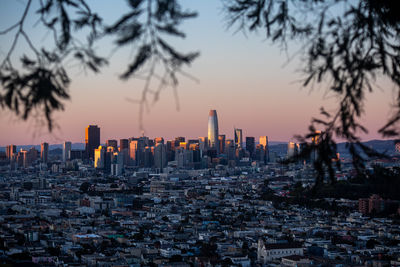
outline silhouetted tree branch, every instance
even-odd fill
[[[352,155],[355,168],[359,171],[363,170],[365,159],[379,154],[361,143],[359,134],[369,132],[358,122],[364,113],[365,93],[374,91],[374,83],[378,75],[389,78],[398,90],[396,105],[393,109],[394,114],[379,131],[383,137],[391,137],[399,135],[398,124],[400,117],[400,46],[399,42],[400,32],[400,16],[396,9],[395,1],[384,0],[349,1],[345,0],[311,0],[307,1],[271,0],[235,0],[225,2],[226,17],[230,26],[237,26],[239,30],[248,31],[263,30],[268,38],[286,48],[288,40],[297,40],[302,46],[304,55],[303,64],[303,69],[305,77],[303,85],[308,86],[315,83],[324,83],[329,91],[333,92],[338,98],[338,107],[334,113],[330,114],[321,108],[322,118],[313,118],[307,134],[297,138],[302,142],[308,142],[303,152],[298,156],[309,157],[310,153],[317,151],[318,157],[313,164],[318,172],[317,184],[323,182],[324,172],[327,171],[332,182],[336,181],[331,163],[337,153],[335,137],[347,140],[349,150]],[[315,136],[316,128],[321,130],[318,143],[310,144],[309,138]]]
[[[129,10],[111,25],[104,25],[102,19],[98,14],[94,13],[85,0],[39,0],[39,10],[33,10],[32,0],[29,0],[19,21],[4,30],[0,31],[0,36],[16,31],[11,47],[1,62],[0,69],[0,81],[2,85],[0,92],[0,104],[3,110],[8,110],[25,120],[32,116],[32,111],[40,115],[36,118],[45,118],[49,131],[53,129],[54,122],[52,118],[53,111],[64,109],[64,101],[69,98],[68,88],[70,84],[68,72],[65,68],[66,61],[75,60],[83,68],[98,73],[102,67],[108,63],[107,59],[97,55],[93,47],[94,43],[106,36],[114,36],[116,49],[129,45],[137,47],[135,59],[120,76],[123,81],[132,78],[144,78],[146,82],[139,100],[139,110],[140,128],[143,128],[142,118],[144,109],[149,105],[149,97],[153,95],[153,101],[157,101],[162,89],[167,86],[173,86],[175,93],[178,82],[177,74],[187,75],[182,71],[182,65],[189,65],[199,54],[198,52],[182,53],[169,44],[166,37],[175,37],[184,38],[185,34],[179,28],[180,24],[187,19],[196,17],[197,13],[183,10],[177,1],[165,0],[127,0]],[[37,47],[26,33],[24,27],[24,22],[28,15],[39,16],[39,23],[53,34],[53,47],[50,41],[43,47]],[[20,57],[20,68],[14,66],[17,59],[13,56],[15,47],[20,41],[20,36],[24,39],[35,57],[31,58],[25,54]],[[85,41],[79,34],[84,30],[87,35]],[[154,85],[155,80],[159,85]]]

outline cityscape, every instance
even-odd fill
[[[194,139],[179,137],[166,141],[161,137],[151,138],[144,136],[101,142],[101,126],[89,125],[85,130],[85,141],[83,149],[76,149],[71,142],[65,141],[60,148],[50,149],[51,145],[42,142],[39,150],[34,147],[18,150],[15,145],[7,146],[1,157],[0,180],[0,263],[54,266],[375,266],[400,265],[400,212],[398,188],[356,193],[345,187],[340,192],[335,189],[313,198],[307,196],[315,181],[314,163],[319,153],[312,153],[309,158],[285,165],[284,160],[299,155],[304,144],[291,142],[271,145],[266,136],[244,138],[243,129],[233,128],[233,140],[219,132],[218,122],[224,119],[218,117],[216,110],[210,110],[208,118],[208,135]],[[381,141],[391,146],[390,158],[377,158],[368,162],[368,169],[377,173],[377,168],[392,170],[398,180],[400,157],[394,141]],[[347,183],[353,179],[353,166],[344,154],[337,156],[343,166],[335,172],[338,183]],[[310,142],[318,143],[318,131]]]
[[[205,1],[157,0],[1,0],[0,19],[0,267],[327,267],[400,267],[400,15],[397,0],[227,0]]]

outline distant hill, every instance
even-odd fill
[[[363,144],[364,144],[370,148],[377,150],[376,151],[390,155],[392,155],[396,154],[395,147],[395,140],[370,140],[372,141],[363,142]],[[345,156],[345,155],[349,154],[349,152],[347,148],[346,149],[347,143],[339,143],[338,146],[338,151],[341,155]]]
[[[365,144],[365,145],[381,153],[386,153],[384,154],[392,155],[396,154],[395,147],[395,140],[370,140],[362,143]],[[272,144],[272,142],[270,142],[270,151],[277,153],[279,155],[285,155],[287,152],[287,142],[282,144],[283,143],[276,142],[279,144]],[[347,144],[346,142],[341,142],[343,143],[338,143],[338,152],[340,153],[341,157],[349,157],[349,151],[347,147],[346,148]]]

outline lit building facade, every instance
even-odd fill
[[[64,142],[63,146],[62,157],[62,161],[65,162],[71,159],[71,149],[72,145],[71,142],[65,141],[67,142]]]
[[[264,151],[263,152],[262,159],[265,163],[269,162],[269,151],[268,136],[260,136],[259,140],[259,144],[262,145]]]
[[[90,125],[86,128],[85,133],[85,147],[86,157],[90,159],[91,157],[93,160],[94,156],[94,150],[100,146],[100,128],[96,125]]]
[[[104,168],[105,158],[105,153],[106,151],[104,147],[100,146],[94,150],[94,167],[97,168]]]
[[[234,132],[234,139],[236,148],[242,148],[243,138],[242,133],[242,129],[236,129],[235,127]]]
[[[48,152],[49,144],[45,142],[41,144],[41,161],[45,163],[49,162],[48,161]]]
[[[8,160],[12,160],[15,156],[16,158],[16,146],[14,145],[10,145],[6,147],[6,157]]]

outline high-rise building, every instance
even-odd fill
[[[121,175],[123,171],[124,160],[123,157],[124,157],[122,153],[120,152],[115,152],[113,155],[111,165],[111,175],[118,176],[116,175]]]
[[[126,166],[129,164],[129,140],[127,139],[120,139],[120,144],[119,151],[120,153],[119,157],[122,158],[123,162],[123,165]]]
[[[289,158],[293,157],[297,155],[299,151],[299,144],[293,142],[289,142],[288,144],[287,153],[287,157]]]
[[[185,137],[176,137],[174,141],[172,143],[172,150],[176,150],[180,145],[180,143],[185,142]]]
[[[6,157],[8,160],[12,160],[14,156],[15,158],[16,156],[16,146],[14,145],[8,145],[6,148]]]
[[[123,151],[125,149],[129,149],[129,140],[127,139],[120,139],[120,146],[119,151]]]
[[[154,149],[154,163],[156,168],[160,169],[161,173],[163,169],[163,168],[167,166],[167,153],[166,146],[162,143],[157,143]]]
[[[208,125],[208,133],[209,147],[217,151],[217,154],[219,154],[219,142],[218,138],[219,134],[218,127],[218,119],[216,110],[210,110],[209,114]]]
[[[35,148],[34,146],[27,151],[27,150],[20,149],[22,150],[18,153],[17,160],[18,166],[26,168],[30,167],[36,160],[38,156],[38,152]]]
[[[226,139],[226,146],[225,146],[227,158],[229,160],[235,160],[235,145],[233,140],[232,139],[228,139],[227,141]]]
[[[104,168],[105,159],[105,155],[106,151],[104,147],[100,146],[94,150],[94,167],[97,168]]]
[[[320,142],[321,135],[321,131],[315,131],[315,135],[311,138],[312,147],[313,149],[311,153],[310,158],[312,162],[316,161],[318,158],[318,151],[315,146],[317,146]]]
[[[234,139],[236,148],[242,148],[243,137],[242,134],[242,129],[238,129],[234,128]]]
[[[96,125],[90,125],[86,128],[85,133],[85,149],[86,155],[88,159],[94,159],[94,150],[100,146],[100,128]]]
[[[268,136],[260,136],[259,140],[259,144],[263,146],[264,152],[262,156],[263,157],[262,161],[266,162],[265,163],[269,162],[269,151]]]
[[[45,142],[41,144],[41,161],[45,163],[47,163],[48,159],[48,152],[49,144]]]
[[[208,137],[201,137],[197,138],[199,139],[199,145],[200,151],[204,152],[207,151],[208,147]]]
[[[246,137],[246,149],[249,153],[251,159],[252,158],[254,157],[255,147],[255,138],[253,137]]]
[[[226,135],[220,135],[218,136],[219,144],[219,151],[221,154],[225,153],[225,147]]]
[[[146,137],[142,137],[138,138],[131,138],[130,141],[129,153],[130,161],[130,165],[135,166],[139,166],[143,167],[144,166],[145,156],[145,146],[146,148],[148,142],[148,138]]]
[[[112,140],[106,140],[106,147],[112,147],[114,148],[114,152],[117,152],[118,150],[118,144],[117,140],[110,139]]]
[[[62,161],[65,162],[71,159],[71,146],[72,148],[71,142],[65,141],[67,142],[64,142],[63,146],[62,157]]]
[[[164,138],[160,137],[158,137],[154,139],[154,141],[155,145],[160,144],[158,143],[164,144]]]

